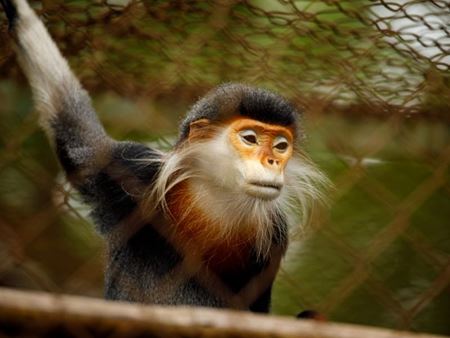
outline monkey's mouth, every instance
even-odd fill
[[[274,199],[279,196],[282,188],[282,184],[274,182],[260,181],[255,181],[254,180],[246,182],[245,189],[248,194],[254,197],[260,198],[266,200],[270,200]]]
[[[282,184],[270,182],[256,181],[249,181],[248,183],[255,186],[260,187],[267,188],[271,188],[280,191],[282,187]]]

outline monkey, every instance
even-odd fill
[[[107,246],[104,295],[106,299],[152,304],[201,306],[242,310],[266,313],[270,310],[272,287],[288,244],[289,228],[299,220],[306,221],[315,202],[321,198],[321,188],[327,179],[306,156],[300,146],[303,135],[300,125],[300,112],[288,101],[275,92],[238,83],[226,83],[214,88],[192,106],[180,124],[178,139],[171,150],[163,151],[132,141],[116,141],[108,135],[93,109],[90,97],[70,68],[43,24],[26,0],[0,0],[7,17],[18,61],[30,85],[40,124],[47,135],[68,180],[91,208],[91,217]]]

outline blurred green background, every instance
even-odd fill
[[[81,80],[92,96],[98,113],[108,132],[117,139],[162,143],[176,135],[177,123],[193,103],[210,88],[226,81],[239,81],[272,89],[286,96],[304,111],[303,127],[307,136],[302,145],[335,185],[330,191],[330,207],[318,211],[306,232],[292,229],[292,241],[276,283],[273,299],[273,313],[293,315],[304,309],[314,309],[337,321],[445,334],[450,334],[450,170],[450,89],[448,31],[445,27],[450,15],[444,1],[393,2],[389,5],[374,1],[271,1],[234,2],[91,1],[43,1],[33,3]],[[104,247],[87,217],[88,211],[65,181],[50,145],[38,126],[28,87],[16,64],[4,17],[0,17],[0,285],[102,297]]]

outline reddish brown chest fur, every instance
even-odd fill
[[[227,234],[225,237],[216,230],[221,226],[220,221],[214,221],[193,203],[193,198],[186,183],[181,183],[168,194],[167,199],[169,209],[174,226],[172,237],[173,242],[177,248],[181,248],[186,255],[194,255],[201,259],[208,268],[216,272],[220,272],[237,273],[247,265],[252,256],[256,232],[254,228],[250,226]]]

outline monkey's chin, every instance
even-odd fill
[[[249,195],[256,198],[270,201],[275,199],[280,196],[281,190],[281,185],[277,184],[264,183],[258,182],[247,182],[244,186],[245,192]]]

